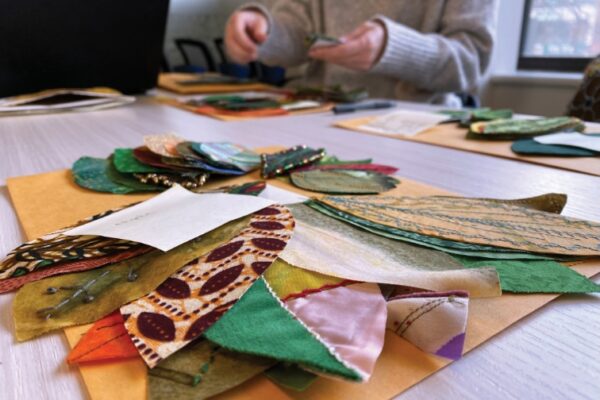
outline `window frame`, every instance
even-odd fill
[[[518,53],[517,70],[523,70],[532,71],[530,70],[553,72],[583,72],[585,68],[591,61],[594,57],[545,57],[523,56],[525,45],[526,37],[529,24],[529,16],[531,8],[531,4],[533,0],[524,0],[523,21],[521,25],[520,43]]]

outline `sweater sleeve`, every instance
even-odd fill
[[[311,0],[279,0],[270,11],[263,5],[256,3],[247,4],[241,8],[246,9],[254,9],[259,11],[267,17],[269,25],[269,33],[266,41],[259,47],[259,59],[266,64],[287,67],[297,66],[308,60],[308,51],[305,45],[305,37],[314,30]]]
[[[481,82],[489,64],[493,42],[496,18],[496,0],[448,0],[440,23],[439,33],[422,33],[394,21],[384,16],[378,16],[374,18],[383,23],[387,32],[387,41],[381,57],[371,71],[406,81],[422,89],[437,92],[467,92],[475,90]]]

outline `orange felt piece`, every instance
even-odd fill
[[[71,364],[85,363],[111,360],[113,361],[139,357],[139,353],[131,341],[124,325],[124,319],[120,313],[116,311],[96,322],[81,339],[68,355],[67,362]]]

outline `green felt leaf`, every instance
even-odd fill
[[[13,304],[13,312],[17,339],[21,341],[30,339],[50,331],[70,326],[93,322],[114,311],[124,304],[139,298],[153,290],[172,274],[189,262],[205,254],[231,239],[248,226],[250,216],[231,222],[165,253],[157,250],[122,262],[88,271],[62,275],[27,284],[18,291]],[[57,290],[54,294],[46,294],[49,287],[56,288],[73,288]],[[89,295],[93,297],[92,301],[83,301]],[[136,275],[136,279],[130,279],[132,274]],[[77,291],[83,287],[86,292]]]
[[[569,146],[559,145],[544,144],[536,142],[534,139],[523,139],[514,142],[511,147],[511,150],[515,153],[525,155],[548,156],[571,157],[589,157],[600,156],[600,152],[591,151],[586,149]],[[590,136],[600,136],[600,134],[590,134]]]
[[[280,363],[269,369],[265,373],[266,376],[277,384],[285,388],[297,391],[303,391],[309,388],[318,377],[318,376],[301,368],[295,364],[290,364]]]
[[[324,193],[339,194],[375,194],[387,191],[394,188],[399,181],[393,177],[375,172],[369,171],[345,170],[320,170],[301,171],[292,172],[290,176],[292,183],[296,186],[306,190]]]
[[[166,187],[151,184],[147,184],[143,183],[132,176],[132,174],[121,173],[115,168],[112,157],[109,157],[106,168],[106,174],[109,179],[114,183],[124,186],[128,187],[136,192],[143,192],[148,191],[152,192],[159,191],[163,191],[167,189]]]
[[[135,157],[131,148],[118,148],[114,150],[113,157],[113,164],[118,171],[122,173],[171,173],[171,171],[144,164],[138,161]]]
[[[325,346],[319,341],[288,311],[284,308],[269,290],[262,278],[257,280],[238,302],[204,334],[206,338],[230,350],[272,358],[281,361],[300,364],[314,370],[355,381],[360,381],[360,375],[355,371],[345,366],[333,356]]]
[[[131,187],[120,184],[110,179],[107,172],[109,165],[109,160],[89,157],[81,157],[72,165],[72,173],[76,184],[84,188],[102,192],[107,192],[117,194],[125,194],[137,191]]]
[[[236,386],[259,374],[276,363],[275,360],[266,358],[231,352],[205,339],[200,339],[180,350],[158,364],[155,368],[149,369],[148,400],[169,400],[204,399],[216,395]]]
[[[490,139],[505,140],[535,136],[554,132],[571,130],[582,131],[585,127],[583,123],[578,118],[570,117],[555,117],[553,118],[542,118],[522,120],[511,119],[490,121],[491,122],[476,122],[471,125],[468,133],[467,138],[472,139]]]
[[[485,260],[454,256],[465,266],[471,268],[479,268],[485,266],[495,267],[499,275],[502,290],[517,293],[585,293],[600,292],[600,286],[574,270],[552,260],[531,260],[527,261],[511,260]]]

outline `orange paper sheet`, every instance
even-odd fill
[[[466,139],[467,128],[460,128],[457,124],[442,124],[411,137],[400,135],[390,135],[374,133],[360,128],[376,117],[365,117],[337,122],[333,125],[338,127],[365,133],[430,144],[505,158],[589,174],[600,176],[600,157],[569,157],[523,156],[513,153],[511,149],[512,141],[482,140],[476,140]]]
[[[371,380],[363,385],[328,379],[319,379],[307,391],[299,393],[281,389],[265,378],[260,376],[235,389],[216,397],[220,399],[256,399],[283,400],[295,399],[338,400],[387,399],[405,390],[445,366],[449,362],[435,356],[424,353],[393,333],[388,332],[384,349]],[[27,237],[32,238],[70,224],[82,218],[107,209],[141,200],[151,195],[117,195],[96,193],[80,188],[72,183],[69,170],[9,179],[7,183],[12,201]],[[505,294],[500,297],[471,300],[465,351],[469,351],[555,298],[555,295],[517,295]],[[91,400],[112,400],[117,399],[146,400],[146,368],[140,358],[128,361],[79,367]],[[427,195],[446,195],[450,193],[402,178],[402,183],[390,194],[422,196]],[[588,277],[600,273],[600,261],[594,260],[580,263],[573,268]],[[91,325],[68,328],[65,333],[71,346],[75,345]],[[258,179],[258,172],[248,176],[226,181],[233,184]],[[272,180],[268,183],[306,194],[308,193],[290,187],[278,180]],[[209,186],[222,186],[224,182],[214,182]]]

